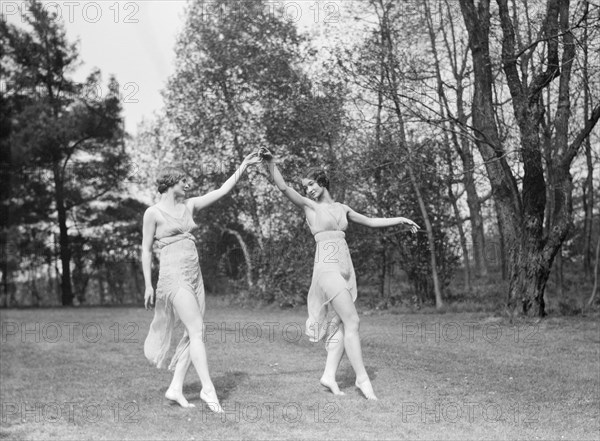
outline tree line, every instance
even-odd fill
[[[76,84],[68,75],[79,55],[54,17],[32,0],[27,31],[1,22],[3,73],[9,86],[2,98],[3,220],[2,303],[132,303],[141,298],[139,254],[142,211],[156,196],[152,183],[161,166],[177,164],[192,178],[195,194],[218,187],[250,151],[264,145],[274,152],[288,181],[297,183],[307,167],[320,166],[329,173],[335,198],[370,216],[407,216],[423,227],[416,237],[393,229],[371,232],[351,225],[348,234],[360,284],[370,304],[384,308],[402,303],[431,304],[440,309],[460,293],[477,296],[480,280],[501,280],[505,296],[501,301],[508,313],[541,316],[546,314],[545,289],[552,271],[561,278],[565,262],[592,282],[599,240],[597,166],[599,153],[596,124],[600,116],[599,7],[587,1],[543,0],[520,2],[459,0],[401,2],[381,0],[340,4],[340,22],[302,32],[282,14],[272,14],[264,1],[210,1],[221,13],[205,14],[206,2],[190,2],[177,43],[175,69],[164,90],[164,111],[129,138],[124,131],[116,78],[109,78],[106,97],[85,92],[102,81],[99,70],[91,73],[86,84]],[[266,171],[253,169],[231,196],[202,214],[197,235],[205,283],[212,292],[237,292],[240,297],[291,306],[304,303],[315,249],[302,216],[269,184]],[[23,301],[17,292],[27,291],[32,298]]]

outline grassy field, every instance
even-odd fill
[[[212,377],[226,414],[213,415],[199,399],[200,384],[194,371],[189,372],[184,392],[198,407],[188,410],[167,404],[163,398],[171,373],[152,367],[143,356],[143,342],[153,314],[140,308],[100,308],[1,310],[0,375],[1,439],[75,439],[79,440],[166,439],[198,440],[210,439],[598,439],[600,435],[600,329],[598,317],[571,317],[549,318],[541,322],[514,325],[482,313],[410,314],[363,314],[360,321],[364,356],[379,402],[367,402],[355,387],[352,370],[347,359],[343,360],[338,381],[347,396],[336,397],[324,391],[318,383],[325,357],[324,346],[310,343],[302,333],[306,310],[244,309],[223,305],[209,298],[207,313],[207,347]]]

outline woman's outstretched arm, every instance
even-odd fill
[[[269,159],[265,159],[267,166],[277,188],[293,203],[297,206],[301,208],[312,207],[313,201],[301,195],[291,187],[287,185],[284,179],[276,165],[272,157]]]
[[[406,226],[412,233],[416,233],[420,227],[414,222],[411,220],[403,217],[383,218],[370,218],[355,211],[349,207],[347,207],[347,215],[348,219],[356,223],[373,228],[381,228],[399,225]]]
[[[238,169],[234,173],[232,176],[225,181],[220,188],[212,191],[202,196],[194,197],[186,200],[185,202],[192,212],[206,208],[219,200],[231,192],[249,165],[255,164],[261,161],[257,153],[254,152],[246,156],[246,157]]]

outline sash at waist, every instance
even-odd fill
[[[190,232],[185,232],[180,234],[172,236],[168,236],[161,239],[157,239],[156,242],[158,249],[162,250],[164,248],[168,246],[186,239],[195,242],[194,236]]]
[[[314,237],[316,242],[318,242],[330,240],[345,239],[345,232],[343,231],[336,230],[332,230],[330,231],[323,231],[315,234]]]

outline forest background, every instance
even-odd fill
[[[2,89],[1,99],[2,237],[0,306],[141,305],[144,287],[140,261],[141,223],[144,210],[158,200],[154,179],[165,165],[179,166],[192,178],[192,194],[202,194],[221,185],[233,173],[245,155],[263,145],[273,151],[288,182],[301,192],[299,181],[307,168],[318,165],[329,173],[334,198],[371,217],[406,216],[423,228],[414,236],[395,227],[376,231],[351,224],[347,235],[358,278],[361,304],[366,308],[401,310],[423,309],[485,311],[514,315],[577,314],[598,308],[599,198],[600,38],[600,7],[595,2],[556,0],[498,1],[446,0],[315,2],[311,13],[328,26],[299,30],[286,3],[222,0],[189,2],[176,46],[175,72],[163,91],[165,108],[131,135],[124,130],[122,106],[127,95],[116,77],[105,78],[95,69],[83,83],[73,80],[72,72],[80,61],[77,45],[70,40],[59,20],[42,3],[30,1],[23,26],[0,22]],[[304,304],[314,257],[314,242],[302,215],[270,183],[264,166],[250,170],[230,196],[199,215],[196,236],[207,292],[244,304],[265,303],[288,308]]]

